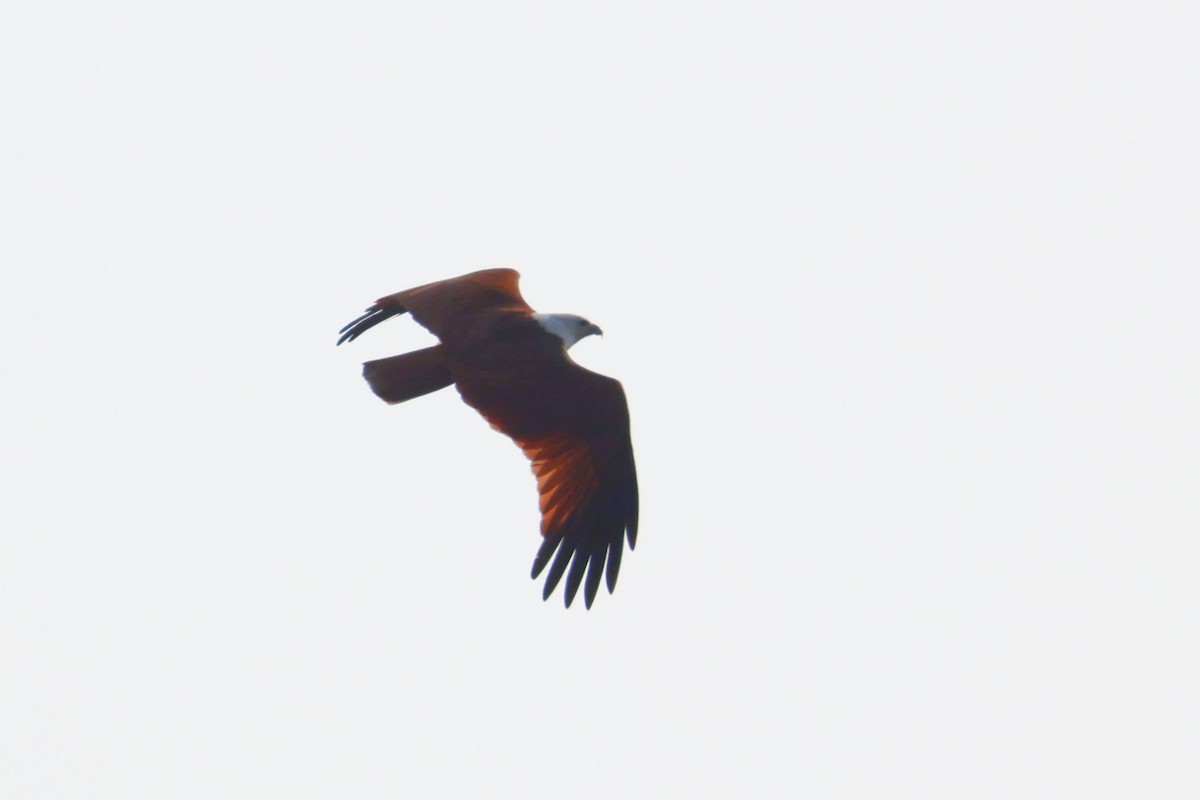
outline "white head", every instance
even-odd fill
[[[603,335],[602,330],[584,318],[573,314],[548,314],[534,313],[533,317],[544,329],[562,339],[565,347],[569,348],[581,339],[589,335],[596,334]]]

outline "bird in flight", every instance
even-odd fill
[[[537,481],[543,541],[534,559],[531,576],[535,580],[549,566],[542,597],[546,600],[566,573],[564,600],[568,608],[583,584],[585,605],[590,609],[603,576],[610,594],[615,587],[625,539],[633,550],[637,535],[638,491],[625,394],[620,382],[578,366],[566,351],[583,337],[603,333],[596,325],[577,315],[536,313],[523,299],[518,288],[519,273],[510,269],[489,269],[413,288],[381,298],[340,331],[339,346],[391,317],[408,313],[440,340],[432,347],[364,363],[363,374],[374,393],[389,404],[400,403],[454,384],[464,401],[520,447],[531,462]]]

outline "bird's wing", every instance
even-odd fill
[[[566,573],[564,599],[568,608],[583,583],[585,605],[590,608],[603,576],[611,593],[615,587],[625,540],[635,547],[638,521],[638,489],[630,435],[628,405],[620,382],[582,368],[564,355],[554,365],[514,379],[511,373],[501,381],[495,375],[459,373],[456,384],[465,401],[480,412],[493,427],[511,437],[531,461],[538,485],[543,542],[534,560],[531,577],[536,578],[549,566],[542,597],[548,598]]]
[[[390,317],[410,312],[415,320],[444,341],[455,338],[479,312],[500,309],[533,312],[521,295],[518,287],[519,273],[510,269],[489,269],[413,288],[381,298],[368,308],[364,314],[341,329],[338,344],[353,340],[366,331]]]

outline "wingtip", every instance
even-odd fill
[[[531,568],[531,579],[536,580],[544,570],[549,563],[552,556],[561,540],[550,540],[548,539],[543,541],[536,555]]]
[[[407,308],[399,304],[387,302],[387,297],[368,308],[364,314],[349,323],[339,330],[341,336],[338,341],[338,345],[348,341],[352,341],[366,331],[378,324],[394,316],[407,313]]]
[[[567,608],[571,605],[578,591],[583,580],[588,559],[584,550],[577,548],[567,577],[567,582],[565,591]]]
[[[611,595],[614,592],[617,581],[622,555],[622,542],[619,538],[609,546],[608,560],[606,566],[606,583],[608,591]]]
[[[357,337],[361,330],[356,329],[358,325],[376,314],[376,309],[372,307],[359,317],[344,325],[338,332],[340,336],[336,345],[339,346],[347,341],[352,341]]]
[[[595,601],[602,583],[606,585],[609,594],[614,594],[626,539],[636,533],[636,525],[622,524],[616,520],[610,520],[605,530],[593,532],[599,540],[585,543],[586,537],[580,538],[578,530],[569,530],[555,539],[542,541],[531,568],[531,579],[538,579],[545,571],[545,580],[542,590],[543,601],[547,600],[562,580],[564,606],[570,609],[581,588],[585,607],[590,609]],[[629,542],[633,550],[634,541]]]

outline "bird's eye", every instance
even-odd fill
[[[589,324],[586,320],[582,319],[581,318],[578,322],[579,327],[580,326],[585,326]]]

